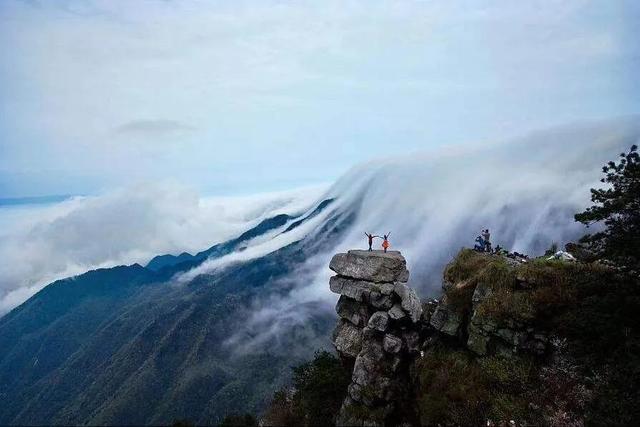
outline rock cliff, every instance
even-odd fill
[[[336,308],[339,319],[333,335],[333,343],[345,365],[352,373],[346,396],[336,420],[337,425],[414,425],[435,420],[424,417],[425,409],[420,407],[419,396],[424,388],[431,386],[418,374],[425,371],[424,363],[433,363],[442,350],[446,355],[467,354],[470,360],[496,357],[501,359],[530,358],[545,359],[553,350],[542,309],[566,304],[564,292],[548,274],[557,268],[547,271],[538,265],[530,266],[504,257],[463,250],[445,269],[442,298],[421,303],[414,290],[407,286],[409,275],[404,257],[398,252],[362,251],[335,254],[329,266],[337,274],[330,279],[330,290],[340,295]]]
[[[336,308],[339,318],[332,338],[339,357],[323,352],[295,370],[294,387],[278,391],[263,425],[319,425],[326,424],[370,426],[395,425],[550,425],[637,425],[640,418],[639,370],[640,362],[640,285],[637,278],[597,262],[550,260],[546,257],[519,259],[462,249],[443,270],[442,297],[420,303],[414,291],[407,286],[409,274],[402,254],[358,251],[337,254],[329,265],[336,275],[330,279],[330,290],[340,295]]]
[[[350,251],[334,255],[329,267],[337,274],[330,279],[330,290],[340,295],[336,310],[340,318],[333,335],[333,342],[339,354],[348,365],[353,367],[351,383],[337,420],[337,425],[374,425],[381,424],[401,408],[402,402],[406,399],[410,359],[419,353],[421,344],[420,329],[422,310],[420,301],[415,293],[406,283],[409,277],[405,259],[399,252],[363,251]]]

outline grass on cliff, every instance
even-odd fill
[[[562,344],[562,352],[556,347],[552,360],[536,359],[533,376],[516,368],[526,366],[520,357],[518,364],[505,367],[504,362],[489,356],[476,362],[470,354],[450,351],[425,356],[431,360],[421,361],[420,374],[424,390],[419,394],[421,415],[428,422],[473,424],[482,416],[495,420],[528,420],[531,413],[541,413],[545,424],[564,425],[576,420],[591,425],[635,425],[640,419],[640,342],[640,284],[636,277],[621,274],[597,263],[572,263],[540,258],[518,265],[500,257],[463,249],[445,270],[444,276],[447,283],[447,300],[461,310],[470,310],[473,292],[479,283],[488,286],[492,293],[475,307],[477,315],[489,317],[498,322],[524,323],[546,333]],[[524,388],[508,386],[510,378],[528,378],[529,385],[517,380]],[[455,403],[461,389],[470,393],[471,399],[459,404]],[[449,408],[439,404],[443,394],[454,403]],[[475,384],[471,389],[464,383],[467,379]],[[471,418],[459,421],[465,413]]]
[[[482,284],[490,288],[491,294],[478,305],[478,315],[501,320],[510,319],[517,322],[544,321],[550,314],[576,303],[580,289],[590,284],[610,281],[611,271],[597,264],[570,263],[561,261],[539,258],[517,265],[502,256],[480,253],[470,249],[463,249],[445,269],[444,280],[449,284],[446,293],[447,301],[462,313],[471,309],[473,293],[478,285]]]
[[[534,423],[542,418],[542,413],[534,409],[531,404],[535,399],[534,390],[540,389],[536,364],[524,357],[505,358],[491,357],[479,359],[465,351],[456,351],[443,347],[434,347],[416,362],[415,368],[417,373],[416,405],[421,425],[486,425],[487,420],[499,421],[515,419]]]
[[[516,273],[503,256],[482,253],[469,249],[462,249],[452,262],[445,267],[444,274],[444,279],[447,284],[446,296],[448,302],[460,312],[470,311],[472,303],[472,295],[479,284],[489,285],[493,292],[501,294],[502,299],[509,293],[515,283]]]

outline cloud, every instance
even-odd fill
[[[464,141],[477,141],[584,118],[611,117],[640,111],[637,78],[638,9],[633,0],[614,2],[561,1],[546,7],[520,2],[497,1],[471,7],[457,2],[326,1],[322,2],[208,2],[192,1],[150,2],[71,0],[60,2],[40,2],[37,8],[12,0],[0,1],[0,171],[29,176],[10,184],[13,195],[34,194],[49,184],[55,193],[69,193],[70,177],[96,175],[84,193],[125,184],[133,179],[155,179],[168,174],[201,189],[211,183],[252,191],[282,187],[283,182],[305,183],[332,180],[365,157],[381,157]],[[150,156],[143,144],[122,144],[122,136],[148,138],[179,135],[179,145],[165,144],[161,155]],[[56,173],[37,174],[53,165],[60,165]],[[250,179],[247,169],[260,179]]]
[[[272,288],[282,288],[290,290],[282,294],[275,293],[259,296],[246,309],[246,314],[242,323],[233,328],[233,334],[221,344],[238,354],[249,354],[268,348],[270,352],[298,356],[295,352],[308,353],[318,348],[327,346],[328,342],[324,341],[323,329],[314,329],[317,319],[333,319],[335,315],[333,308],[337,299],[336,295],[326,292],[330,273],[326,267],[328,260],[324,255],[309,258],[304,264],[294,268],[289,276],[271,284]],[[295,343],[291,342],[292,337],[290,332],[295,330]]]
[[[144,136],[148,136],[153,137],[177,135],[194,130],[193,127],[174,120],[157,119],[155,120],[136,120],[127,122],[115,128],[113,132],[117,135]]]
[[[241,251],[237,251],[221,257],[205,261],[197,267],[179,275],[177,281],[184,283],[191,281],[197,276],[203,274],[210,274],[231,264],[244,262],[264,256],[288,245],[301,240],[318,229],[323,224],[333,211],[332,209],[324,209],[321,213],[303,223],[299,226],[288,232],[282,233],[294,220],[290,221],[279,229],[273,231],[269,236],[262,236],[247,243],[246,248]]]
[[[311,225],[300,233],[332,244],[327,252],[314,255],[285,278],[271,284],[274,294],[264,294],[255,300],[225,345],[239,352],[272,351],[293,351],[290,341],[292,334],[312,341],[320,338],[310,325],[332,314],[337,297],[328,290],[329,260],[334,253],[365,247],[364,230],[380,234],[391,230],[392,249],[400,250],[406,258],[411,275],[409,284],[416,289],[420,297],[439,296],[441,289],[443,268],[462,247],[470,247],[481,230],[489,227],[494,245],[533,255],[540,255],[554,242],[560,245],[578,238],[587,231],[572,216],[589,205],[589,188],[599,185],[601,165],[640,140],[640,123],[634,118],[627,120],[567,126],[534,133],[518,139],[457,150],[448,149],[372,161],[356,166],[333,185],[324,197],[335,197],[336,201],[319,224]],[[246,256],[242,253],[211,261],[185,275],[184,279],[273,251],[302,236],[283,236],[255,245]],[[338,212],[354,212],[358,215],[341,240],[326,241],[328,236],[314,234]]]
[[[239,197],[219,197],[201,198],[194,190],[174,184],[145,185],[141,184],[97,196],[77,198],[49,206],[21,206],[0,208],[0,315],[14,307],[54,280],[82,273],[90,269],[138,262],[144,264],[156,255],[165,253],[196,252],[240,234],[263,219],[281,213],[299,213],[318,197],[321,187]]]

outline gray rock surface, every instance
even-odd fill
[[[338,276],[334,276],[330,278],[330,290],[335,293],[349,297],[357,301],[362,302],[368,300],[371,292],[375,285],[374,282],[360,281]]]
[[[380,293],[376,291],[372,291],[369,296],[369,300],[371,305],[376,308],[384,310],[387,310],[393,306],[393,300],[391,295],[387,295]]]
[[[367,306],[359,303],[355,300],[346,296],[342,295],[339,299],[336,307],[336,311],[340,318],[347,320],[351,323],[356,326],[364,327],[368,322],[370,315],[370,311]]]
[[[368,327],[376,330],[382,332],[386,331],[388,326],[389,320],[389,316],[387,312],[383,311],[377,311],[370,317],[368,323]]]
[[[361,251],[350,251],[345,254],[337,254],[331,261],[330,268],[338,274],[330,279],[330,290],[341,295],[335,309],[341,319],[334,335],[334,345],[343,358],[354,359],[351,383],[336,422],[340,425],[384,425],[392,421],[385,418],[394,411],[396,403],[402,401],[409,383],[408,368],[411,359],[419,355],[422,306],[415,292],[404,283],[409,278],[405,260],[399,252]]]
[[[408,281],[409,274],[406,268],[406,262],[403,256],[398,251],[390,251],[386,253],[379,251],[352,250],[346,253],[340,253],[335,255],[330,262],[329,268],[341,276],[359,280],[364,280],[376,282],[404,282]]]
[[[472,302],[474,305],[490,296],[492,292],[490,287],[486,284],[482,283],[478,283],[480,284],[477,284],[472,297]]]
[[[498,354],[507,357],[518,352],[528,352],[540,355],[544,354],[549,348],[548,340],[545,334],[541,334],[529,325],[525,324],[518,320],[507,317],[498,319],[481,316],[479,308],[487,298],[492,296],[491,286],[481,283],[476,286],[472,298],[471,316],[467,328],[468,337],[466,343],[467,348],[480,356]],[[526,278],[519,278],[518,282],[523,283]]]
[[[398,320],[406,316],[405,312],[404,311],[399,303],[395,303],[388,312],[390,318],[394,320]]]
[[[415,292],[404,283],[396,283],[394,288],[394,292],[400,297],[401,301],[401,305],[404,310],[409,314],[409,316],[414,323],[418,322],[422,314],[422,306],[420,301]]]
[[[338,323],[333,334],[333,342],[338,352],[347,356],[354,358],[360,353],[362,346],[362,330],[348,321],[343,320]]]
[[[386,334],[383,339],[383,348],[386,352],[391,353],[397,353],[401,350],[402,346],[402,340],[398,337],[391,334]]]
[[[445,296],[440,302],[431,317],[430,324],[433,328],[447,335],[453,336],[457,335],[463,320],[463,316],[454,309],[447,301]]]

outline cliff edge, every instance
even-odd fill
[[[630,349],[638,347],[640,293],[637,281],[599,263],[566,262],[541,258],[525,261],[463,249],[444,269],[441,298],[420,302],[414,290],[407,286],[409,273],[401,252],[351,251],[334,255],[329,267],[337,274],[330,279],[330,290],[340,295],[336,308],[339,319],[333,335],[333,342],[344,367],[352,375],[342,405],[335,419],[336,425],[576,425],[627,422],[640,416],[633,402],[639,397],[637,388],[639,359]],[[612,401],[620,402],[618,410],[610,406]]]

